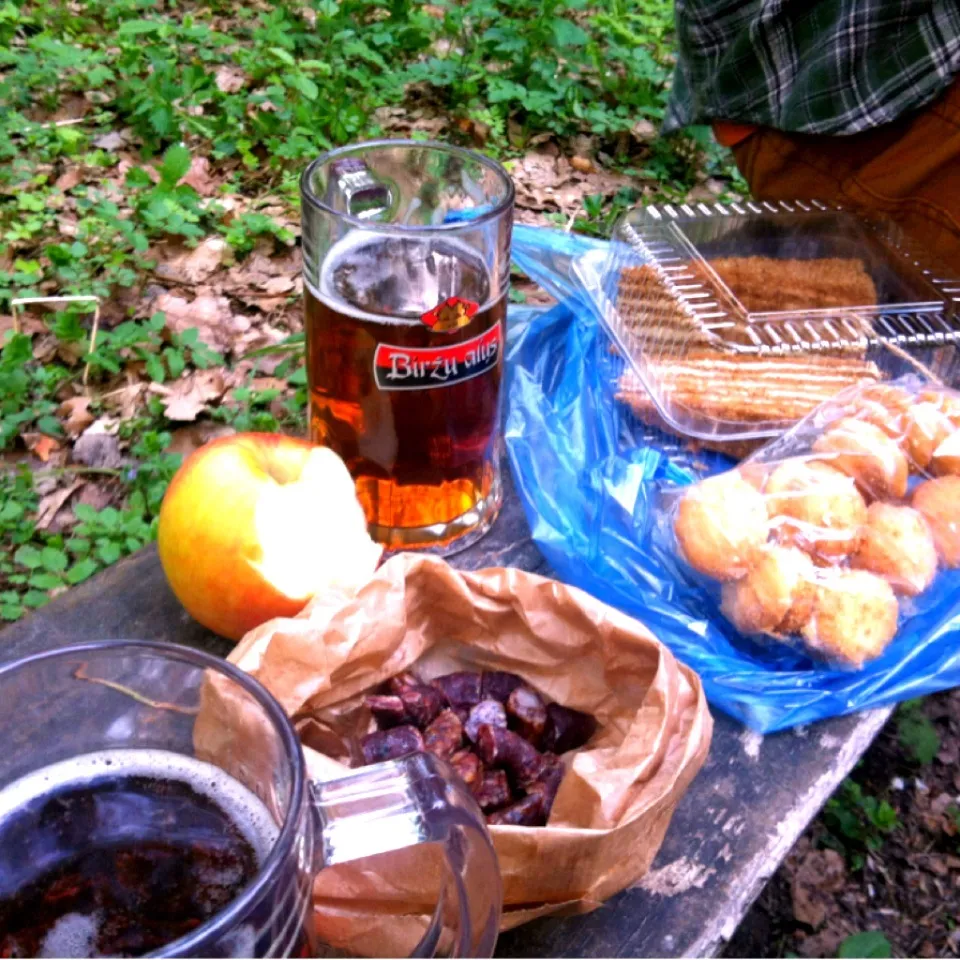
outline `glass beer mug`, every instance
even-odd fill
[[[0,956],[307,956],[324,947],[313,936],[311,892],[316,871],[360,858],[426,844],[437,853],[439,902],[419,944],[411,944],[412,956],[492,956],[501,911],[501,886],[496,858],[481,813],[458,778],[433,756],[422,754],[374,766],[333,782],[310,782],[297,736],[279,704],[257,681],[231,664],[203,653],[170,644],[116,641],[81,645],[38,655],[0,668],[0,727],[5,735],[0,761]],[[239,724],[224,723],[224,704],[243,719]]]
[[[468,546],[488,530],[500,509],[501,395],[514,187],[502,166],[476,153],[436,143],[380,140],[340,149],[321,156],[308,167],[301,181],[305,311],[311,440],[335,450],[349,466],[374,539],[392,548],[418,547],[443,552]]]

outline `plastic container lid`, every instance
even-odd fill
[[[881,218],[866,219],[819,202],[798,202],[775,204],[746,203],[638,208],[620,218],[607,254],[593,252],[574,265],[601,319],[655,409],[656,418],[669,429],[702,440],[747,440],[780,434],[820,400],[853,383],[927,370],[950,384],[960,372],[956,343],[960,340],[960,281],[936,275],[893,223]]]

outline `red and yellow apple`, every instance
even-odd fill
[[[175,475],[163,500],[158,525],[158,548],[163,569],[176,597],[196,620],[220,635],[235,640],[273,617],[295,615],[318,592],[330,589],[353,589],[366,582],[375,570],[383,549],[368,536],[366,521],[347,468],[334,451],[278,434],[243,433],[220,438],[192,452]]]

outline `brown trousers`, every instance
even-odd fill
[[[739,168],[757,200],[819,199],[841,203],[849,209],[880,212],[892,218],[956,278],[960,278],[960,81],[955,81],[945,94],[921,110],[875,130],[849,136],[790,134],[767,128],[747,128],[716,124],[717,139],[731,145]]]

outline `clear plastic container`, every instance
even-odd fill
[[[619,220],[608,253],[593,251],[578,259],[574,268],[627,367],[618,379],[618,393],[647,425],[741,455],[746,443],[782,433],[835,393],[855,384],[926,371],[951,384],[960,373],[956,344],[960,337],[960,281],[934,273],[895,225],[885,219],[866,219],[821,203],[743,204],[637,208]]]

